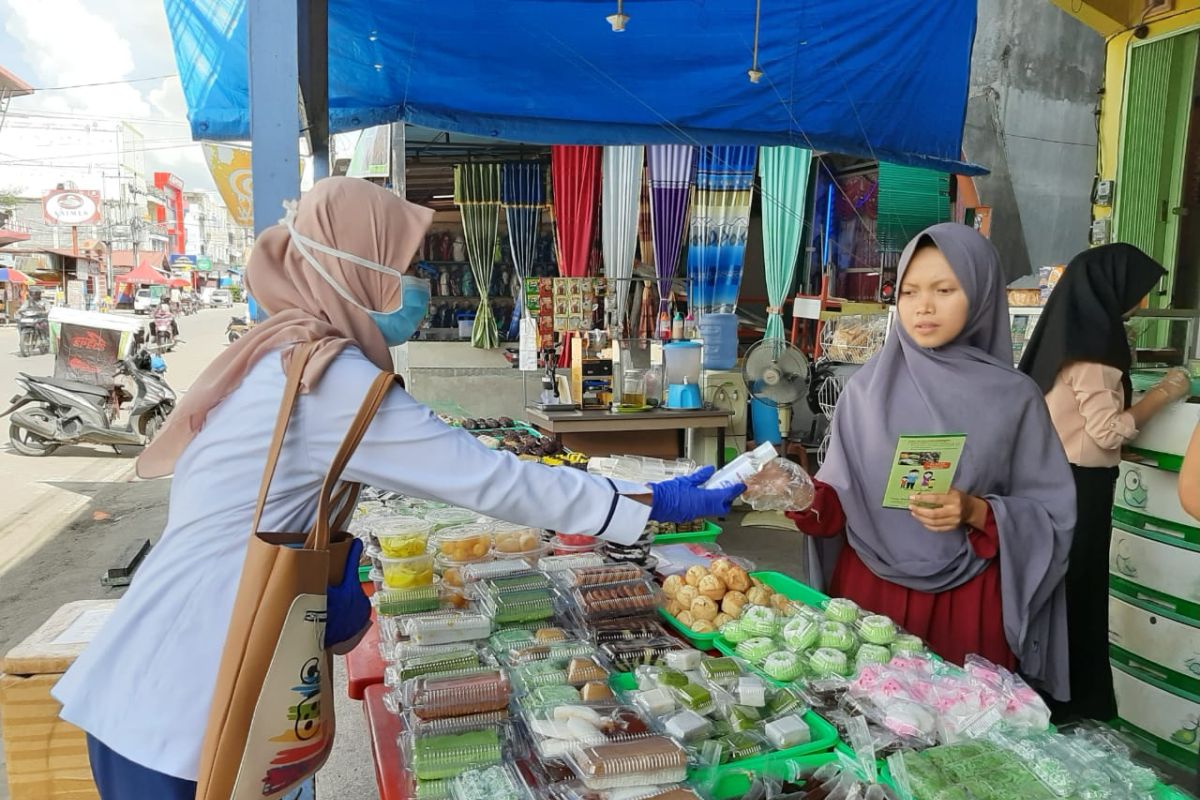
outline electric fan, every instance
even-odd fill
[[[785,407],[804,397],[808,389],[809,373],[808,361],[802,352],[781,338],[770,338],[758,342],[748,350],[743,363],[743,377],[752,397],[772,406]]]

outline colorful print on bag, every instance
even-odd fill
[[[297,597],[288,613],[251,722],[245,755],[231,798],[261,798],[274,797],[297,786],[324,762],[332,742],[332,730],[322,715],[322,697],[329,687],[329,658],[323,647],[326,618],[326,596],[308,594]],[[257,766],[257,776],[248,773]],[[261,765],[268,765],[264,773]]]

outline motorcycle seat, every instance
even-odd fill
[[[24,377],[30,380],[50,385],[64,390],[104,397],[108,396],[110,389],[98,385],[48,377],[41,377],[20,373]]]

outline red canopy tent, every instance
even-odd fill
[[[144,285],[146,284],[161,285],[169,285],[170,280],[164,275],[148,265],[142,264],[135,268],[118,279],[120,283]]]
[[[191,286],[191,282],[183,278],[171,278],[168,284],[173,288],[185,288]]]

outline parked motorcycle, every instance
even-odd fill
[[[249,332],[250,326],[247,317],[243,316],[232,316],[230,322],[227,326],[227,341],[231,344],[238,340],[242,336]]]
[[[176,395],[163,378],[152,369],[151,354],[143,350],[120,364],[116,375],[128,377],[135,386],[132,396],[121,384],[110,387],[21,373],[18,379],[24,393],[15,395],[10,401],[12,405],[0,417],[11,415],[9,437],[13,449],[26,456],[49,456],[61,445],[88,444],[108,445],[118,452],[120,446],[143,446],[153,439],[175,406]],[[124,425],[118,424],[123,403],[130,403],[128,417]]]
[[[19,354],[23,357],[50,352],[49,320],[47,312],[43,309],[37,308],[22,308],[17,315],[17,323],[19,342]]]

